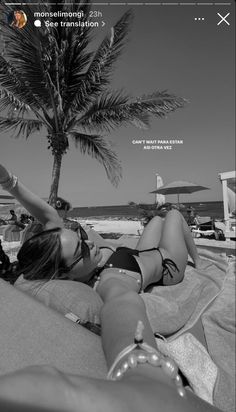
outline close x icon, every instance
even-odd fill
[[[230,14],[230,12],[229,12],[224,16],[223,16],[219,13],[217,13],[217,14],[220,18],[219,22],[217,24],[218,26],[223,23],[229,26],[230,26],[230,24],[227,19],[227,18]]]

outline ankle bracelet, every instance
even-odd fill
[[[132,344],[127,347],[118,354],[108,373],[107,379],[112,380],[120,380],[129,369],[133,369],[139,365],[137,364],[142,364],[147,363],[154,367],[161,367],[164,373],[170,377],[175,384],[177,389],[177,393],[182,397],[186,397],[186,393],[185,389],[183,385],[182,379],[178,372],[179,370],[177,364],[171,359],[163,355],[154,348],[143,342],[142,332],[144,327],[143,328],[143,323],[139,320],[137,327],[134,340],[134,344]],[[121,362],[125,357],[125,359],[121,364]]]

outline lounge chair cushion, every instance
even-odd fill
[[[107,369],[101,344],[101,339],[96,335],[85,328],[67,319],[60,313],[46,306],[40,302],[1,279],[0,280],[0,375],[22,368],[32,365],[51,365],[64,372],[72,374],[76,374],[100,378],[105,378]],[[26,410],[36,411],[33,407]],[[8,408],[0,410],[6,412]],[[24,410],[23,406],[20,410]]]
[[[99,295],[90,287],[82,283],[68,280],[53,280],[45,282],[39,281],[33,281],[25,280],[21,275],[14,284],[19,289],[33,296],[47,306],[57,310],[65,315],[70,312],[74,313],[76,315],[84,322],[100,323],[100,311],[103,303]]]

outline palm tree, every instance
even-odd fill
[[[49,199],[50,204],[55,205],[58,190],[62,158],[69,148],[69,142],[73,141],[82,153],[87,153],[103,164],[108,178],[116,186],[121,178],[121,165],[109,141],[102,136],[103,132],[110,133],[114,129],[128,122],[138,127],[145,128],[149,126],[150,115],[161,117],[176,109],[184,106],[185,100],[165,92],[157,92],[137,98],[132,98],[120,91],[110,91],[108,88],[115,63],[119,57],[126,42],[132,17],[131,11],[127,11],[112,28],[95,52],[91,51],[91,40],[92,28],[86,27],[70,28],[66,27],[48,28],[44,26],[40,28],[34,26],[34,12],[55,12],[56,10],[83,13],[80,23],[86,22],[91,6],[87,0],[86,3],[80,2],[69,5],[62,2],[56,6],[43,4],[39,6],[27,5],[23,7],[28,19],[27,25],[21,30],[7,24],[6,14],[13,10],[11,6],[1,5],[0,32],[5,45],[4,51],[0,56],[0,132],[13,131],[13,137],[23,136],[27,139],[36,131],[46,130],[48,148],[52,153],[53,159],[52,180]]]

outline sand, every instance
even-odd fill
[[[129,235],[137,235],[143,230],[143,226],[141,225],[140,221],[134,220],[127,220],[123,219],[119,220],[109,219],[102,220],[104,219],[88,219],[84,220],[80,219],[79,222],[83,225],[88,225],[94,229],[96,231],[100,233],[119,233]]]
[[[140,221],[136,220],[117,219],[112,218],[108,219],[79,219],[79,221],[86,229],[86,225],[90,226],[96,231],[100,233],[115,233],[120,234],[126,237],[133,237],[138,235],[142,233],[143,227]],[[225,252],[228,254],[235,254],[235,241],[221,241],[221,242],[210,239],[204,239],[200,238],[198,239],[194,239],[197,247],[204,248],[211,248],[218,249],[219,252]],[[4,250],[9,256],[11,260],[15,259],[17,252],[20,246],[20,242],[8,242],[2,241],[2,245]],[[1,241],[3,236],[0,236]]]
[[[142,231],[143,228],[140,222],[136,220],[132,221],[133,220],[129,220],[121,219],[123,220],[104,219],[106,220],[98,219],[79,219],[79,221],[86,229],[86,225],[90,226],[95,230],[100,233],[115,233],[123,235],[131,235],[131,236],[139,234],[138,230]],[[9,256],[11,261],[15,260],[17,252],[20,246],[20,242],[7,242],[2,240],[2,235],[0,238],[2,241],[2,246],[4,250]]]

